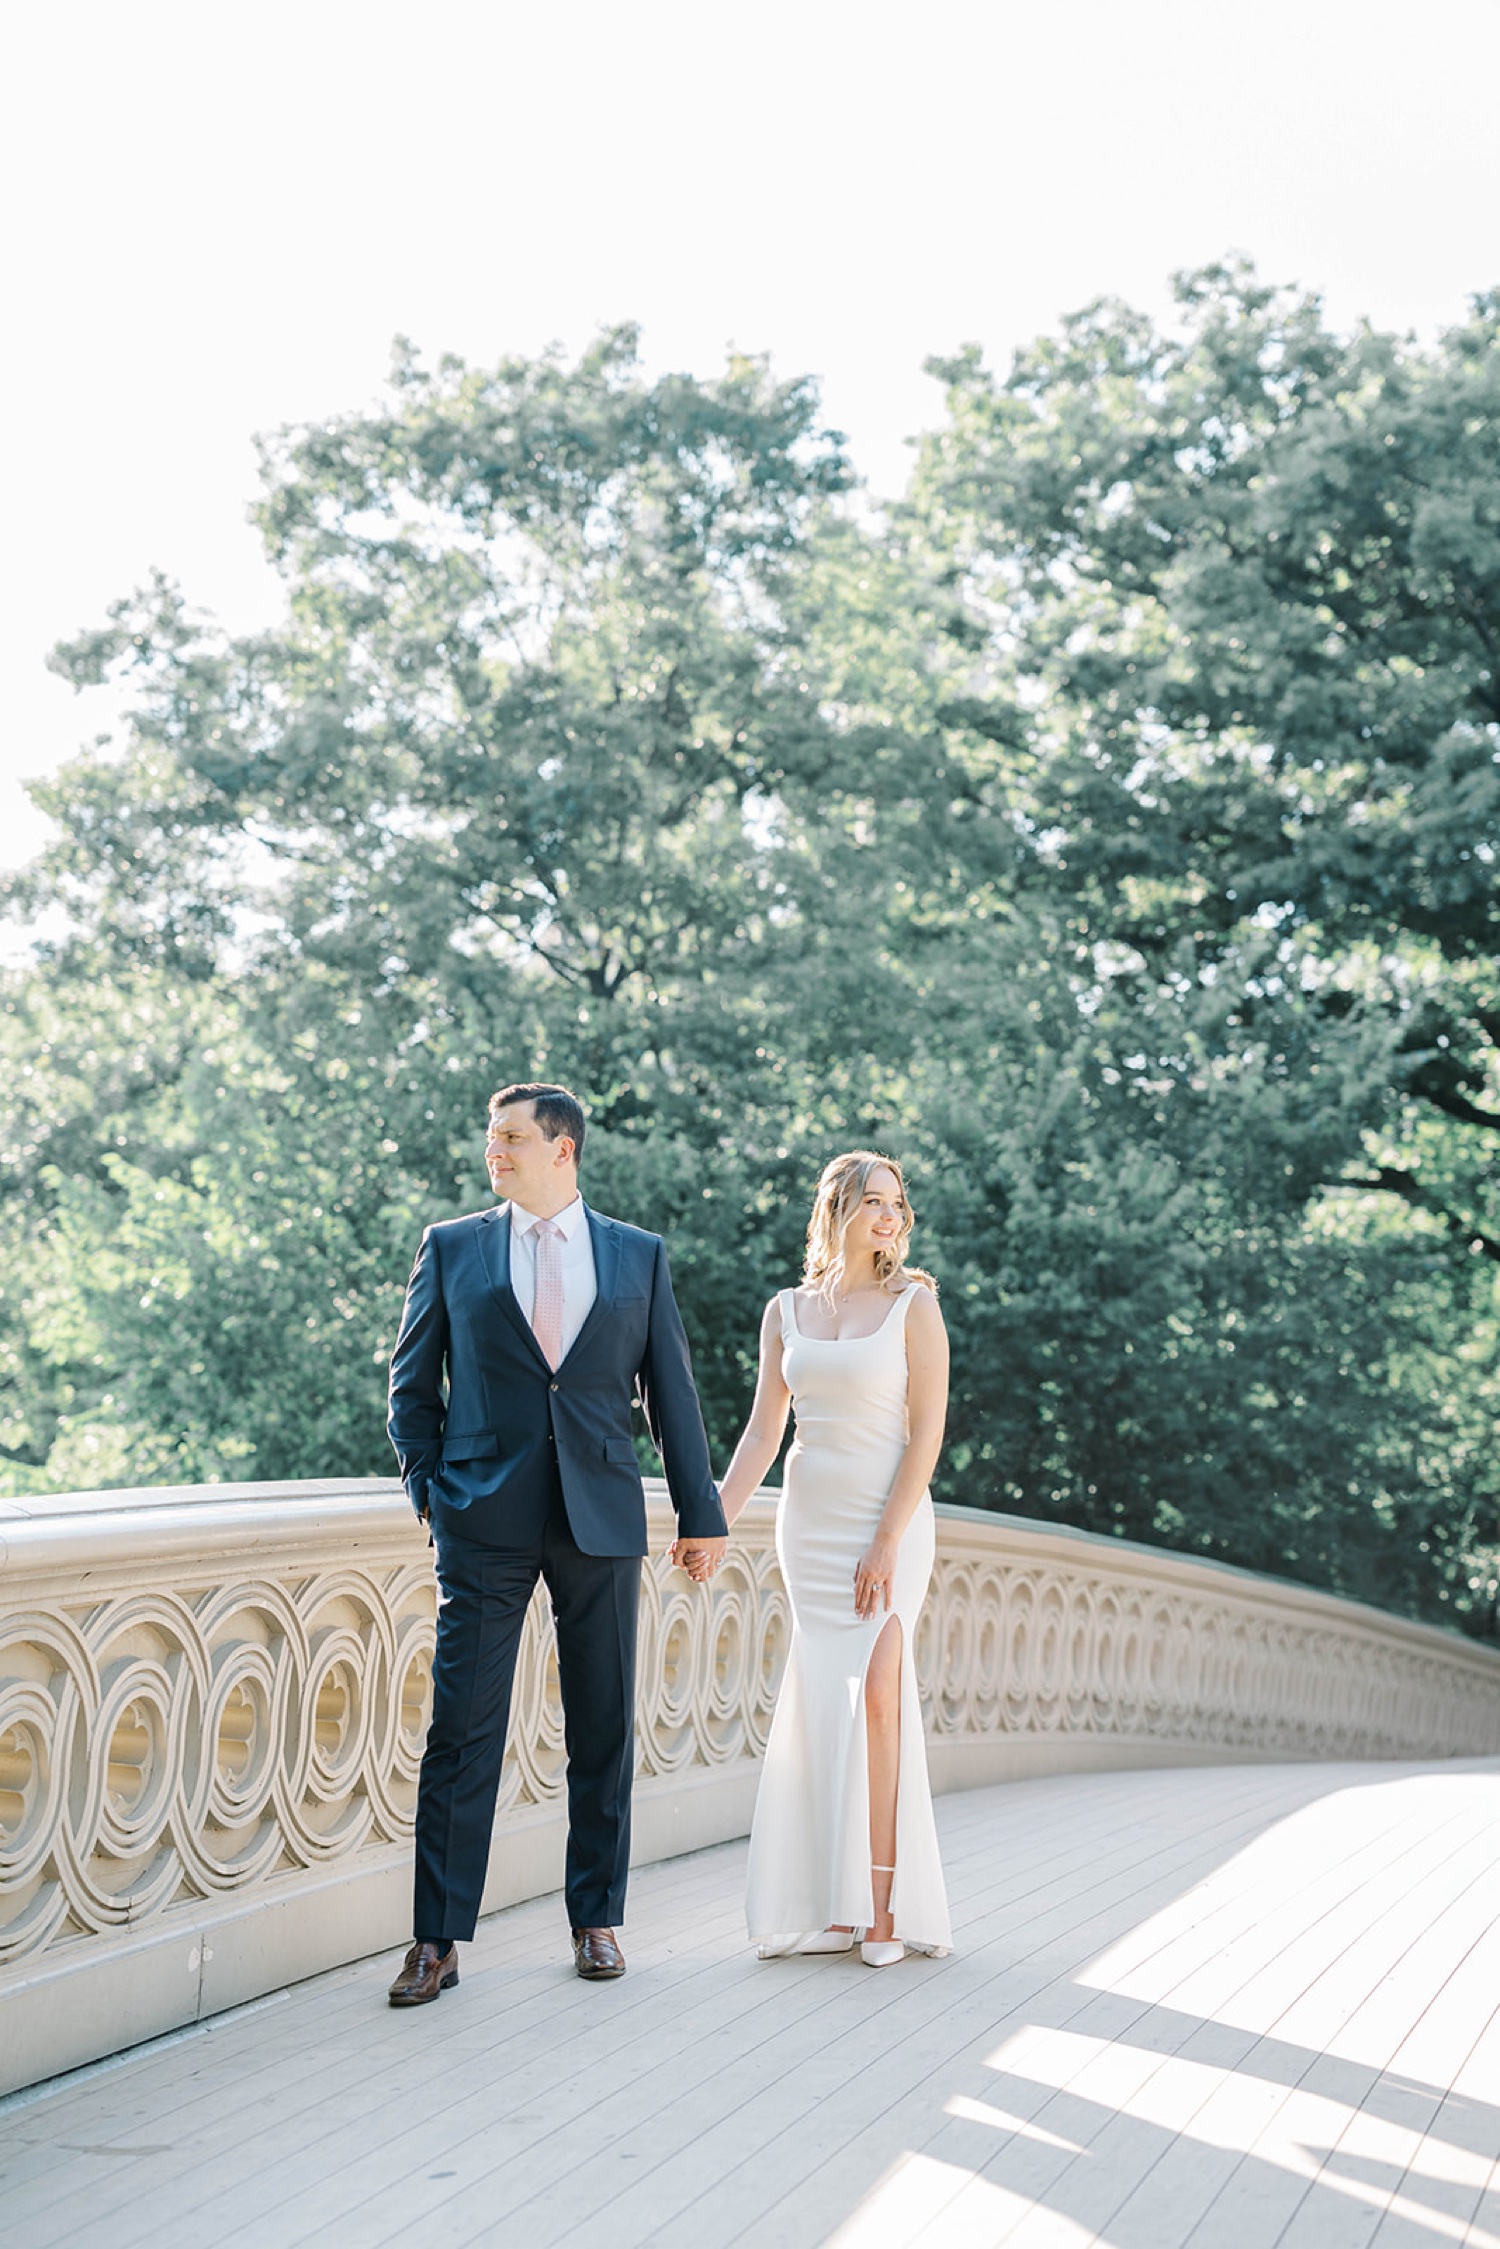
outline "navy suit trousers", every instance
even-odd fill
[[[565,1897],[571,1927],[615,1927],[623,1921],[629,1851],[636,1648],[640,1558],[583,1554],[570,1531],[559,1487],[553,1492],[539,1536],[522,1548],[482,1547],[437,1531],[438,1619],[433,1671],[433,1713],[420,1773],[415,1840],[414,1934],[418,1939],[472,1938],[485,1883],[518,1647],[527,1608],[539,1576],[546,1582],[555,1620],[567,1757],[569,1823]]]

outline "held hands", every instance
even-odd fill
[[[683,1568],[695,1583],[702,1583],[712,1578],[723,1561],[728,1545],[727,1537],[692,1538],[680,1537],[668,1549],[667,1558],[669,1565]]]
[[[862,1619],[873,1617],[882,1604],[888,1613],[891,1605],[891,1590],[898,1544],[878,1532],[855,1568],[854,1601],[856,1613]]]

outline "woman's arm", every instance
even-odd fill
[[[791,1398],[782,1374],[783,1344],[778,1300],[774,1298],[767,1304],[761,1325],[759,1373],[751,1411],[719,1489],[727,1521],[732,1525],[755,1490],[761,1485],[778,1452],[785,1429]]]
[[[948,1394],[949,1352],[945,1326],[934,1294],[917,1283],[919,1294],[907,1312],[905,1337],[908,1369],[908,1441],[873,1539],[856,1568],[854,1594],[856,1613],[862,1617],[874,1616],[882,1601],[887,1611],[899,1542],[931,1480],[941,1450]]]

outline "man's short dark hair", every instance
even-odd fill
[[[573,1141],[575,1164],[581,1161],[586,1129],[585,1113],[579,1100],[569,1089],[555,1084],[523,1083],[508,1086],[491,1095],[489,1106],[491,1117],[500,1109],[526,1101],[533,1105],[535,1117],[545,1139],[552,1142],[563,1135]]]

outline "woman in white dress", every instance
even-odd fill
[[[908,1949],[945,1953],[952,1941],[929,1786],[912,1642],[934,1559],[935,1529],[928,1483],[939,1453],[947,1405],[947,1334],[930,1277],[904,1264],[914,1218],[898,1165],[866,1150],[831,1161],[822,1176],[808,1232],[804,1283],[771,1299],[761,1324],[759,1380],[751,1413],[721,1488],[731,1525],[777,1456],[790,1405],[797,1417],[777,1518],[777,1552],[793,1615],[793,1634],[760,1782],[750,1847],[746,1919],[762,1956],[849,1949],[862,1931],[861,1957],[870,1965],[893,1964]]]

